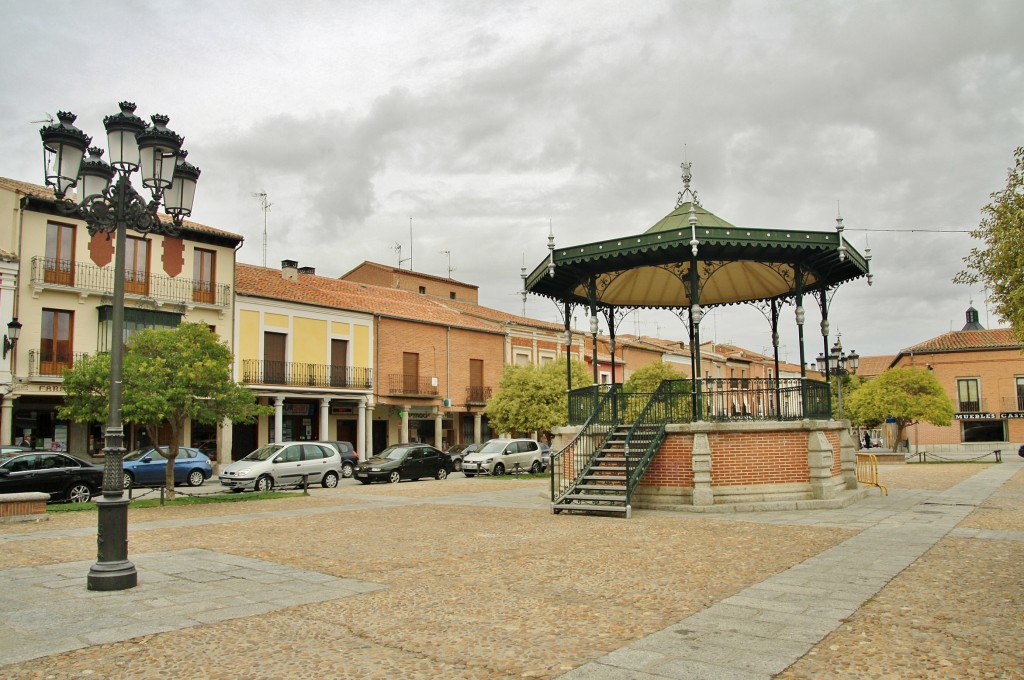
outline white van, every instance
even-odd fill
[[[465,457],[462,463],[462,471],[467,478],[480,474],[502,475],[508,472],[524,472],[539,473],[544,469],[541,446],[537,441],[530,439],[492,439],[485,443],[480,450]]]
[[[320,484],[327,489],[336,487],[341,476],[342,468],[341,456],[335,448],[327,444],[312,442],[280,442],[266,445],[249,454],[244,458],[227,466],[219,475],[219,482],[233,491],[249,490],[268,491],[275,487],[302,486],[304,479],[310,484]]]

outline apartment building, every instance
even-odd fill
[[[0,407],[0,442],[9,443],[13,438],[31,434],[37,447],[53,447],[84,455],[100,451],[103,440],[102,424],[74,424],[59,420],[55,413],[64,400],[62,372],[82,357],[109,350],[112,344],[112,298],[114,278],[114,240],[103,234],[90,235],[84,222],[62,214],[50,188],[0,177],[0,313],[4,314],[1,326],[15,319],[21,326],[18,341],[12,348],[5,344],[3,381],[6,394]],[[229,346],[233,337],[232,300],[236,248],[242,243],[242,236],[186,220],[177,236],[127,232],[125,291],[125,340],[140,329],[174,327],[183,321],[205,323]],[[217,427],[192,428],[188,423],[181,444],[189,445],[218,438]],[[137,433],[128,427],[125,446],[130,449],[139,443]]]

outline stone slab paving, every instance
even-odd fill
[[[0,610],[5,615],[0,623],[0,666],[71,650],[236,618],[263,614],[286,607],[321,602],[379,590],[386,586],[354,579],[340,578],[276,563],[201,549],[187,549],[130,556],[140,576],[136,588],[114,592],[99,592],[86,590],[86,576],[93,562],[73,562],[0,570],[0,583],[5,584],[0,596]]]
[[[980,504],[1022,468],[1019,462],[991,467],[942,492],[903,494],[900,505],[913,504],[883,517],[875,516],[872,525],[848,540],[677,623],[560,676],[564,680],[649,680],[665,678],[693,680],[764,680],[782,672],[807,653],[871,597],[948,533]],[[1021,533],[962,529],[955,533],[977,537],[1019,540]],[[830,521],[861,523],[864,518],[863,507],[831,512]]]

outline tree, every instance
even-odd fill
[[[922,421],[941,426],[951,425],[954,409],[953,403],[930,371],[919,368],[891,368],[859,387],[850,398],[848,405],[855,422],[874,427],[892,417],[896,423],[896,442],[902,441],[905,429],[910,425]]]
[[[653,393],[664,380],[678,380],[688,378],[679,372],[673,364],[659,361],[649,364],[633,372],[623,385],[623,390],[632,393]]]
[[[554,428],[568,424],[568,409],[566,367],[565,361],[553,361],[541,367],[529,366],[506,366],[497,392],[488,402],[485,410],[491,425],[499,431],[512,433],[549,432]],[[591,376],[586,363],[572,359],[571,370],[573,389],[591,385]]]
[[[1006,188],[990,195],[992,202],[982,208],[983,217],[978,228],[971,232],[971,236],[984,242],[985,246],[972,248],[964,260],[968,268],[958,273],[953,279],[955,283],[976,284],[980,282],[989,292],[989,299],[995,303],[995,308],[1000,317],[1008,321],[1017,339],[1024,343],[1024,147],[1018,147],[1014,152],[1015,164],[1008,172]]]
[[[152,441],[156,444],[158,427],[166,423],[169,427],[172,439],[168,443],[166,485],[170,498],[174,496],[173,467],[186,420],[207,424],[216,424],[227,418],[238,423],[252,422],[257,416],[271,413],[271,408],[257,405],[254,393],[231,380],[232,354],[205,324],[184,323],[173,329],[146,329],[132,336],[124,355],[122,420],[146,427]],[[64,387],[67,394],[65,405],[59,409],[59,417],[79,422],[106,421],[109,409],[109,355],[100,354],[76,364],[64,374]]]

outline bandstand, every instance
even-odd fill
[[[550,235],[548,256],[526,277],[526,290],[564,305],[566,344],[570,343],[572,311],[582,308],[589,314],[595,384],[569,393],[569,427],[557,432],[552,461],[552,511],[630,514],[632,507],[700,511],[837,507],[859,498],[855,469],[855,445],[845,423],[832,420],[828,368],[823,383],[806,376],[805,303],[817,304],[821,310],[820,340],[827,355],[829,348],[828,304],[837,286],[865,276],[870,285],[870,249],[863,256],[844,239],[842,218],[837,218],[835,230],[824,232],[736,227],[703,208],[691,187],[690,164],[683,163],[684,188],[674,210],[646,231],[584,244],[556,248]],[[620,385],[597,385],[597,343],[600,314],[607,325],[614,371],[616,320],[632,309],[671,309],[688,327],[691,375],[687,380],[666,381],[652,394],[625,393]],[[774,370],[769,378],[711,378],[701,372],[700,323],[707,309],[744,303],[758,306],[766,317],[774,351]],[[779,378],[779,329],[784,308],[791,306],[797,330],[801,371],[800,378]]]

